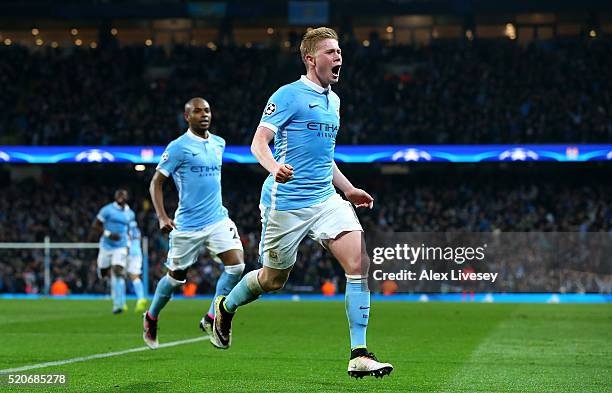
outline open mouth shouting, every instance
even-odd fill
[[[335,78],[333,79],[338,79],[339,77],[341,66],[340,64],[335,66],[331,68],[332,76]]]

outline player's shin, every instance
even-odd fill
[[[150,316],[154,318],[158,318],[159,314],[171,298],[172,294],[176,288],[184,284],[187,280],[180,281],[166,274],[158,283],[156,289],[151,305],[148,312]]]
[[[208,315],[210,318],[214,318],[214,300],[219,296],[228,295],[240,280],[245,267],[244,263],[234,265],[229,265],[224,267],[224,270],[217,281],[216,287],[215,296],[212,302],[208,311]]]
[[[113,304],[113,309],[115,310],[121,308],[119,296],[119,292],[118,277],[114,274],[112,274],[110,280],[111,300],[112,298]]]
[[[126,304],[126,282],[124,277],[122,276],[118,276],[117,287],[117,291],[118,301],[120,305],[121,308],[125,308]]]
[[[136,280],[132,280],[132,284],[136,295],[139,300],[145,298],[144,293],[144,287],[141,279],[139,278],[134,279]]]
[[[224,305],[226,310],[232,313],[239,307],[249,303],[257,299],[264,291],[259,282],[258,278],[258,274],[261,269],[258,269],[247,273],[225,298]]]
[[[347,278],[345,296],[345,304],[347,316],[349,322],[351,350],[359,348],[366,348],[366,332],[368,323],[370,307],[370,292],[367,286],[367,276],[355,275],[346,275]]]
[[[125,303],[125,281],[123,276],[113,273],[111,276],[111,296],[113,303],[113,310],[118,311],[116,310],[122,309]]]

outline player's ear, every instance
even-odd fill
[[[307,65],[310,65],[314,67],[316,65],[315,61],[315,57],[312,55],[306,55],[305,58]]]
[[[189,116],[189,112],[184,112],[184,118],[186,122],[188,122]]]

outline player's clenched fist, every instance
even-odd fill
[[[275,172],[274,175],[275,181],[279,183],[285,183],[293,178],[293,168],[291,165],[287,164],[281,164]]]
[[[173,220],[168,217],[164,218],[160,218],[159,220],[159,224],[160,230],[164,233],[168,233],[175,229],[176,229],[175,222],[174,224]]]
[[[349,190],[345,192],[345,195],[350,202],[354,204],[358,208],[367,208],[372,209],[374,200],[371,195],[370,195],[365,191],[361,189],[353,187]]]

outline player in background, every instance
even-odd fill
[[[361,226],[352,206],[373,208],[373,198],[364,190],[354,187],[334,163],[334,148],[340,121],[340,99],[331,89],[331,85],[338,82],[342,60],[337,34],[331,29],[322,27],[306,32],[300,46],[300,52],[307,71],[299,80],[281,87],[269,99],[253,139],[251,150],[259,162],[270,173],[262,187],[260,206],[263,226],[259,252],[263,268],[249,272],[226,297],[221,296],[215,300],[216,314],[213,330],[213,344],[221,349],[231,346],[231,322],[237,308],[257,299],[261,294],[282,289],[296,260],[298,245],[307,235],[328,249],[340,263],[347,277],[345,303],[349,326],[351,347],[348,374],[354,377],[374,376],[381,377],[390,373],[393,368],[392,364],[379,362],[366,348],[366,332],[370,308],[370,293],[366,286],[369,262]],[[336,193],[334,186],[341,190],[348,201]],[[274,155],[268,145],[273,139],[275,148]]]
[[[136,313],[141,313],[145,311],[147,306],[147,301],[144,294],[144,287],[141,278],[143,257],[141,241],[141,232],[135,219],[130,223],[129,230],[129,239],[130,237],[127,269],[128,274],[133,286],[137,299],[135,310]]]
[[[170,298],[175,289],[186,282],[188,268],[197,261],[200,247],[205,246],[212,257],[224,265],[224,270],[216,284],[216,296],[228,294],[240,279],[245,268],[242,246],[235,223],[229,218],[227,210],[222,204],[221,185],[222,155],[226,145],[224,139],[209,132],[212,114],[209,102],[196,96],[185,104],[184,113],[189,129],[181,136],[170,143],[163,154],[150,184],[150,193],[162,232],[169,233],[169,247],[166,265],[168,272],[158,283],[150,308],[144,315],[144,342],[153,349],[158,347],[157,331],[159,314]],[[173,220],[165,211],[163,196],[163,184],[169,176],[173,177],[179,196],[179,204]],[[214,315],[214,301],[209,310],[200,321],[200,328],[211,334]]]
[[[134,221],[134,213],[127,204],[128,192],[122,188],[114,193],[114,201],[102,207],[92,225],[90,236],[91,240],[100,235],[100,243],[97,261],[99,276],[107,280],[110,274],[111,297],[113,302],[113,314],[118,314],[127,311],[126,298],[125,270],[127,262],[128,248],[128,234],[130,222]]]

